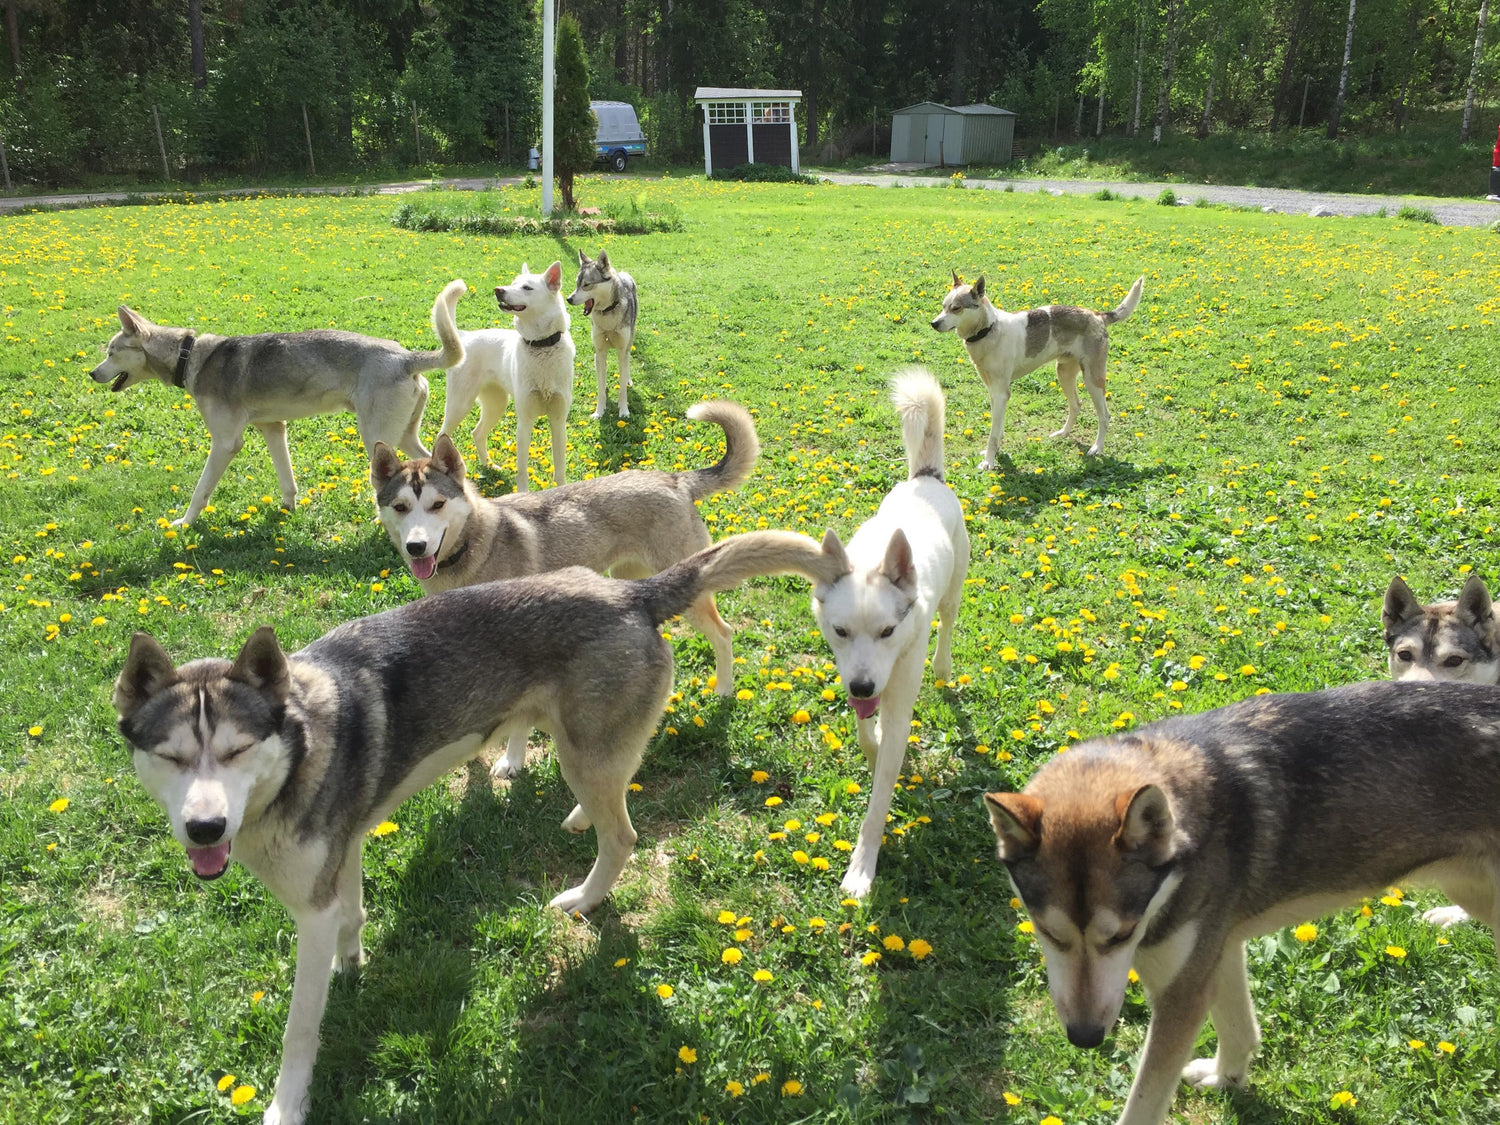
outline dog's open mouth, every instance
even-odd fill
[[[595,300],[592,298],[587,298],[584,303],[584,315],[590,315],[595,305]]]
[[[849,699],[850,704],[859,719],[868,719],[873,717],[878,709],[881,698],[877,695],[865,698],[856,697],[851,695]]]
[[[410,567],[414,576],[420,580],[430,579],[434,575],[437,564],[436,553],[420,558],[413,558],[409,560]]]
[[[129,371],[122,372],[111,381],[109,389],[113,392],[118,392],[123,389],[129,377]]]
[[[523,304],[510,304],[505,300],[503,287],[496,287],[495,294],[499,307],[503,311],[515,314],[525,311],[526,306]]]
[[[200,880],[211,881],[222,875],[228,866],[231,843],[226,841],[209,847],[190,847],[186,849],[195,874]]]

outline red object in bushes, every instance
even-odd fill
[[[1497,128],[1497,140],[1492,159],[1492,167],[1500,167],[1500,128]]]

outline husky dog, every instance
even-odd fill
[[[1054,1007],[1073,1045],[1098,1048],[1119,1014],[1133,965],[1154,1006],[1145,1048],[1118,1125],[1157,1125],[1165,1120],[1180,1078],[1197,1087],[1241,1085],[1260,1037],[1246,977],[1245,940],[1350,904],[1406,879],[1435,883],[1500,934],[1500,688],[1429,682],[1371,682],[1314,693],[1260,696],[1195,716],[1176,717],[1077,747],[1047,763],[1021,793],[991,793],[986,798],[1000,854],[1042,944]],[[1188,1061],[1205,1015],[1212,1016],[1219,1044],[1214,1058]]]
[[[566,478],[566,419],[572,400],[575,348],[569,332],[571,322],[560,295],[561,265],[555,260],[542,274],[532,274],[525,263],[513,283],[493,290],[501,309],[514,315],[515,329],[496,328],[459,332],[465,351],[463,362],[447,369],[447,385],[442,432],[452,435],[478,398],[481,413],[472,434],[480,465],[489,466],[488,438],[495,425],[503,418],[508,401],[514,399],[517,419],[517,492],[528,492],[529,444],[536,418],[545,414],[550,425],[555,484],[563,484]]]
[[[984,276],[967,286],[954,270],[953,284],[931,326],[939,332],[956,330],[990,396],[992,421],[986,452],[979,466],[982,472],[996,468],[1012,381],[1055,359],[1058,378],[1068,401],[1065,425],[1051,437],[1069,437],[1080,414],[1076,380],[1081,369],[1098,418],[1097,436],[1087,452],[1093,457],[1102,454],[1109,422],[1105,397],[1109,326],[1129,318],[1140,300],[1144,277],[1137,278],[1122,303],[1112,311],[1098,312],[1073,306],[1053,305],[1011,313],[996,308],[986,296]]]
[[[331,970],[362,961],[361,849],[366,832],[411,795],[475,754],[487,741],[519,727],[542,726],[552,732],[563,777],[579,801],[562,825],[574,833],[596,827],[599,856],[582,885],[555,895],[550,904],[567,913],[587,913],[602,903],[628,860],[636,838],[626,807],[627,788],[671,692],[673,660],[659,626],[713,590],[727,589],[755,575],[789,572],[825,578],[829,563],[814,540],[796,533],[769,531],[732,536],[646,580],[617,582],[581,567],[454,590],[344,624],[296,653],[285,655],[269,625],[256,630],[233,661],[206,658],[177,667],[151,635],[137,632],[114,689],[114,703],[142,785],[162,806],[196,876],[214,880],[235,857],[259,877],[291,913],[298,929],[296,970],[280,1074],[266,1122],[303,1122]]]
[[[1482,579],[1475,573],[1468,578],[1457,600],[1421,606],[1399,575],[1393,578],[1385,595],[1382,616],[1391,677],[1396,680],[1446,680],[1489,685],[1500,684],[1500,616]],[[1432,907],[1422,915],[1426,921],[1446,928],[1466,920],[1470,915],[1461,906]]]
[[[903,764],[914,705],[920,690],[934,612],[941,618],[932,666],[935,678],[950,679],[952,637],[969,561],[969,542],[959,501],[944,480],[944,398],[938,382],[926,371],[915,369],[898,374],[892,381],[892,398],[901,421],[909,478],[888,492],[876,514],[856,531],[845,549],[831,529],[824,535],[823,548],[835,565],[836,579],[814,585],[812,609],[823,636],[831,648],[857,718],[859,741],[873,774],[869,807],[841,889],[857,899],[870,891],[894,786]]]
[[[266,439],[284,507],[295,509],[297,489],[287,444],[286,421],[321,413],[352,409],[367,449],[380,440],[426,457],[418,430],[429,392],[421,372],[460,364],[465,353],[454,324],[454,305],[465,289],[457,279],[442,289],[433,306],[430,320],[443,348],[415,353],[392,341],[332,330],[225,337],[154,324],[124,305],[117,310],[122,328],[107,344],[107,358],[90,372],[94,382],[109,383],[113,393],[152,378],[185,390],[195,401],[212,438],[209,456],[185,513],[172,524],[180,527],[197,519],[231,460],[242,448],[246,426],[254,425]]]
[[[725,457],[709,468],[680,472],[630,470],[537,492],[487,499],[466,479],[464,462],[447,434],[438,435],[432,459],[402,463],[388,446],[376,445],[371,471],[379,519],[425,593],[581,565],[619,577],[638,577],[655,573],[708,546],[711,538],[695,504],[700,499],[737,488],[749,477],[760,449],[752,417],[737,403],[718,401],[693,404],[687,411],[689,418],[713,422],[725,429]],[[714,646],[718,694],[733,692],[732,632],[718,612],[711,592],[705,592],[684,614]],[[513,776],[525,767],[527,729],[513,731],[507,754],[491,770],[498,779]]]
[[[567,299],[569,304],[583,306],[585,315],[590,317],[597,381],[596,407],[591,417],[597,419],[604,417],[607,398],[607,361],[610,348],[616,351],[619,371],[618,416],[624,418],[629,417],[628,392],[630,384],[630,355],[638,314],[638,298],[636,285],[631,275],[613,268],[606,250],[601,249],[600,257],[591,261],[583,251],[579,250],[579,268],[574,291]]]

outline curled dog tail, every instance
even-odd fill
[[[413,375],[435,369],[450,369],[462,363],[465,355],[464,347],[456,326],[455,315],[456,302],[467,292],[466,281],[455,279],[446,285],[437,297],[432,308],[431,321],[434,330],[443,345],[440,349],[432,351],[416,351],[409,353],[406,361],[408,374]]]
[[[1135,310],[1142,295],[1144,274],[1135,281],[1124,300],[1115,309],[1103,312],[1099,314],[1105,325],[1111,325],[1128,319]]]
[[[723,458],[711,467],[691,471],[685,474],[691,499],[699,500],[720,492],[737,490],[750,475],[758,457],[760,446],[753,420],[748,411],[735,402],[719,400],[696,403],[685,412],[692,420],[713,422],[724,430],[726,447]]]
[[[908,463],[908,480],[924,475],[944,480],[944,438],[945,400],[940,384],[925,368],[910,368],[896,373],[891,382],[892,401],[901,420],[902,435]]]
[[[653,622],[660,623],[683,612],[704,594],[731,588],[754,576],[788,573],[799,574],[815,582],[832,583],[847,570],[843,561],[825,552],[818,542],[800,533],[772,530],[732,535],[652,576],[633,582]]]

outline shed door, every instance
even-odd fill
[[[928,114],[920,118],[925,128],[925,162],[933,164],[939,163],[942,157],[942,147],[944,135],[945,115]]]
[[[912,130],[912,117],[908,115],[894,115],[892,123],[892,137],[890,158],[892,162],[905,162],[911,160]]]
[[[946,118],[945,125],[943,159],[948,164],[964,164],[968,162],[964,154],[964,137],[966,118],[960,115],[953,115]]]

